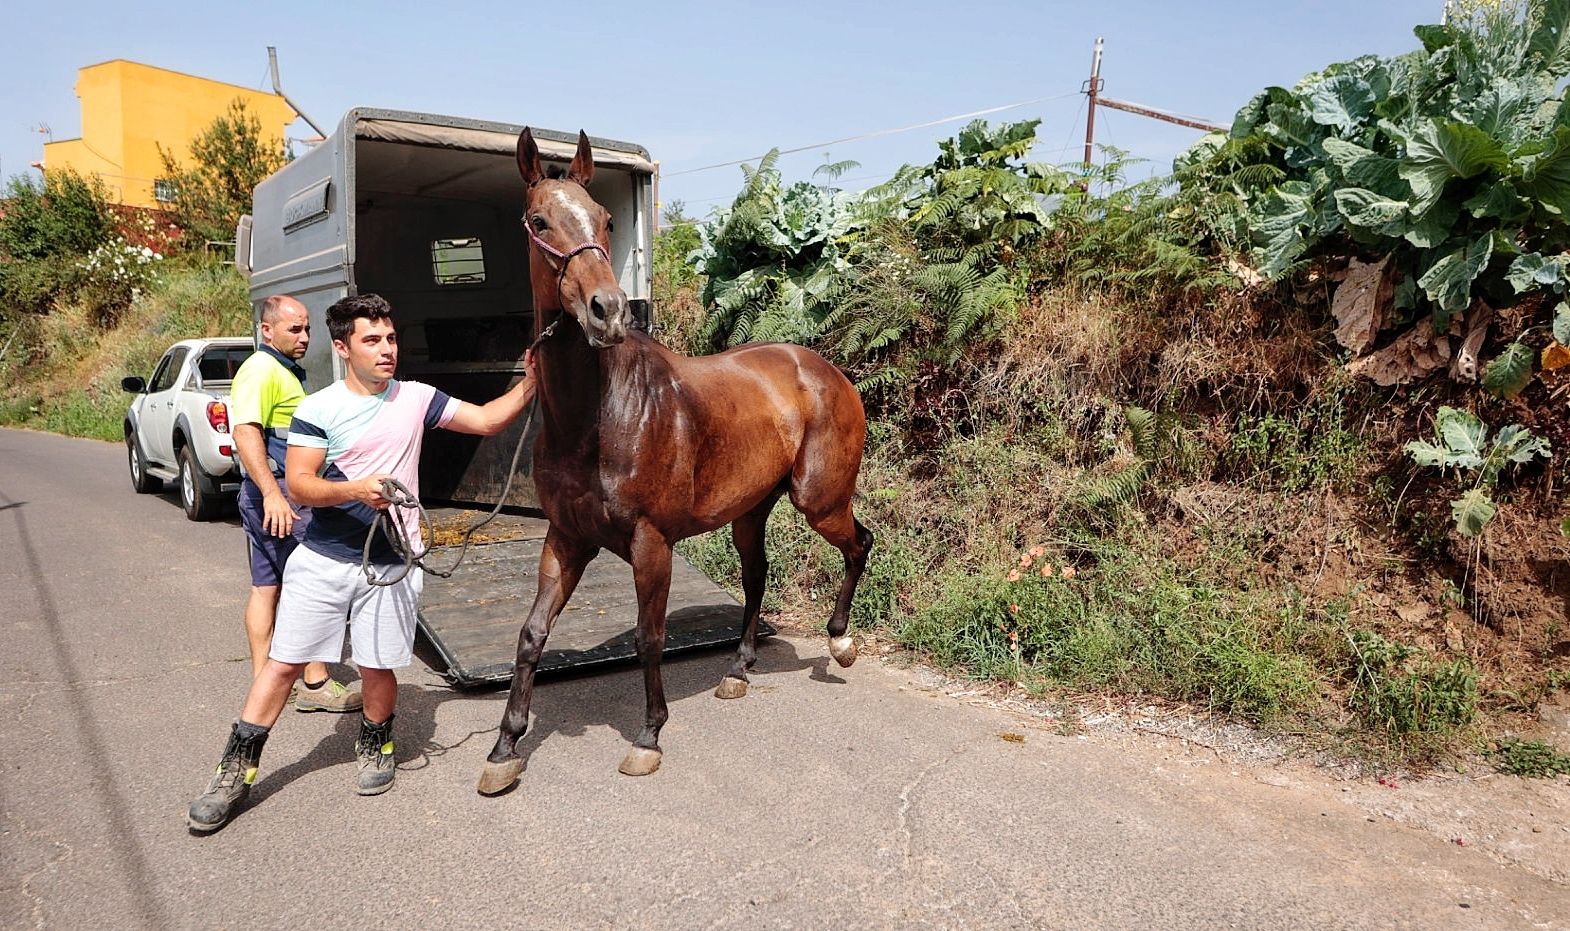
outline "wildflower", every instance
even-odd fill
[[[1018,643],[1019,639],[1019,635],[1017,631],[1010,631],[1008,635],[1010,642]]]
[[[1009,609],[1011,613],[1017,614],[1021,607],[1017,604],[1010,604]]]
[[[1019,564],[1020,568],[1028,568],[1033,562],[1031,555],[1027,553],[1021,556]]]
[[[1037,545],[1030,548],[1029,553],[1030,556],[1038,558],[1044,555],[1045,551],[1043,547],[1039,545]]]
[[[1017,569],[1012,569],[1007,576],[1008,581],[1013,582],[1020,580],[1020,571]]]
[[[1044,563],[1039,571],[1042,578],[1051,578],[1053,575],[1053,566],[1049,563]]]
[[[1066,565],[1062,567],[1061,575],[1065,579],[1071,579],[1075,577],[1076,571],[1073,566]]]

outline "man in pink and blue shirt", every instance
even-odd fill
[[[346,378],[301,400],[290,427],[285,471],[292,498],[314,510],[304,538],[286,563],[268,665],[255,678],[209,788],[191,804],[187,820],[193,831],[208,832],[224,826],[249,793],[269,731],[287,702],[290,687],[306,663],[341,659],[345,620],[349,623],[353,659],[360,669],[365,698],[357,748],[357,791],[366,796],[390,789],[396,771],[391,731],[397,695],[396,669],[410,664],[422,574],[413,570],[391,585],[372,585],[360,565],[378,512],[390,507],[381,483],[395,478],[418,496],[418,465],[424,431],[433,427],[487,436],[499,432],[532,401],[535,388],[532,360],[526,357],[524,377],[502,396],[482,406],[462,402],[424,383],[396,380],[397,338],[388,303],[377,295],[345,297],[326,311],[335,353],[345,362]],[[370,557],[379,577],[396,576],[401,559],[382,532],[370,541]],[[416,553],[423,546],[417,516],[407,508],[391,513]]]

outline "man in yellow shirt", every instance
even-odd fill
[[[232,382],[229,404],[234,443],[245,472],[239,496],[240,514],[248,542],[252,585],[245,612],[245,622],[254,678],[267,663],[284,564],[303,536],[310,517],[309,508],[297,508],[288,497],[283,470],[289,427],[296,408],[305,395],[305,372],[296,361],[304,356],[310,339],[309,312],[297,299],[279,294],[263,300],[260,348],[238,369]],[[362,694],[331,678],[323,662],[307,664],[295,693],[296,711],[348,712],[362,708]]]

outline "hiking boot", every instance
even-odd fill
[[[372,724],[362,717],[361,731],[356,744],[356,755],[358,764],[357,779],[357,792],[361,795],[375,795],[386,791],[391,787],[396,773],[392,732],[393,715],[381,724]]]
[[[333,679],[329,679],[319,687],[311,688],[303,681],[297,681],[294,692],[294,709],[299,712],[323,711],[339,713],[361,710],[363,703],[363,694],[358,690],[354,690]]]
[[[222,827],[230,820],[247,797],[258,772],[259,756],[268,736],[267,731],[237,721],[227,743],[219,765],[205,792],[192,802],[188,811],[187,823],[192,830],[203,833],[214,831]]]

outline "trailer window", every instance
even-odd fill
[[[477,238],[439,239],[432,242],[433,271],[436,282],[440,285],[481,283],[485,281],[485,273],[481,240]]]

